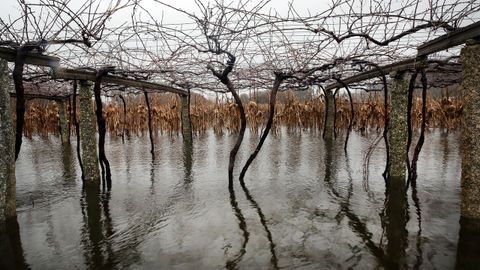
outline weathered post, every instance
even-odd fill
[[[59,127],[61,138],[61,140],[63,144],[68,143],[70,138],[69,133],[68,124],[66,114],[66,109],[65,102],[66,101],[62,100],[57,102],[59,113]]]
[[[11,116],[9,88],[10,84],[7,63],[4,59],[0,59],[0,154],[0,222],[16,216],[16,190],[15,167],[15,139]]]
[[[462,79],[461,96],[462,94],[464,116],[462,136],[461,140],[462,158],[461,189],[461,216],[467,218],[478,219],[480,223],[480,145],[479,137],[480,131],[480,44],[467,44],[461,51]]]
[[[80,89],[79,93],[80,101],[80,135],[82,152],[83,172],[85,185],[95,187],[99,187],[100,181],[100,175],[98,165],[97,147],[96,138],[96,120],[92,104],[92,85],[90,82],[82,80],[80,83]]]
[[[187,95],[180,95],[181,103],[181,112],[182,132],[183,140],[184,144],[191,146],[193,142],[192,133],[192,128],[190,114],[190,93]]]
[[[408,129],[407,115],[408,113],[408,80],[404,80],[404,72],[395,72],[389,75],[393,78],[390,95],[391,99],[390,122],[388,136],[390,149],[389,150],[389,176],[394,179],[401,179],[405,180],[406,172],[407,141]]]
[[[326,141],[330,141],[334,139],[335,128],[334,119],[335,109],[334,105],[335,101],[334,92],[331,90],[329,90],[324,92],[325,96],[325,105],[324,130],[323,137]]]

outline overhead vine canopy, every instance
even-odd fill
[[[272,0],[248,1],[195,1],[195,5],[182,7],[168,1],[148,0],[137,1],[121,0],[108,2],[91,0],[80,3],[53,0],[25,1],[18,0],[16,14],[0,18],[0,46],[16,49],[26,46],[30,52],[58,57],[60,66],[65,68],[95,70],[105,66],[116,67],[112,74],[206,92],[228,92],[211,73],[215,71],[221,71],[234,59],[231,79],[239,91],[252,88],[263,89],[270,87],[276,72],[289,73],[288,83],[282,85],[287,88],[323,83],[327,84],[335,82],[335,78],[344,78],[369,68],[362,61],[385,65],[416,56],[417,47],[424,43],[478,21],[480,6],[478,1],[395,1],[333,0],[327,3],[318,3],[308,9],[294,1],[280,4]],[[432,62],[431,69],[440,68],[447,73],[456,72],[458,49],[454,48],[428,56]],[[27,80],[48,79],[51,72],[49,67],[28,66],[24,73]]]

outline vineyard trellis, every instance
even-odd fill
[[[480,147],[471,136],[480,129],[477,117],[480,103],[477,99],[479,51],[480,25],[480,3],[473,1],[457,1],[453,3],[429,1],[355,1],[331,0],[330,6],[315,14],[303,14],[290,2],[285,13],[275,12],[270,0],[207,3],[195,0],[195,11],[183,9],[163,1],[112,1],[106,5],[98,1],[87,1],[75,9],[68,6],[73,1],[41,0],[37,3],[18,0],[21,15],[14,19],[0,18],[0,58],[13,64],[0,71],[11,73],[14,91],[10,91],[12,84],[2,77],[2,115],[10,110],[4,96],[15,97],[15,160],[19,155],[22,143],[26,98],[44,98],[61,101],[73,99],[73,116],[77,139],[77,154],[86,176],[85,183],[99,193],[100,181],[99,163],[107,191],[112,187],[111,174],[104,147],[106,128],[102,99],[113,93],[120,93],[126,118],[125,100],[121,94],[143,94],[147,108],[152,160],[155,156],[149,93],[170,92],[180,96],[182,132],[187,151],[191,155],[194,142],[190,116],[191,94],[208,95],[221,93],[233,99],[232,106],[238,116],[237,139],[229,155],[228,180],[231,206],[239,220],[244,239],[241,250],[226,265],[234,268],[245,252],[248,236],[234,191],[236,156],[242,144],[247,125],[247,114],[240,93],[260,89],[269,93],[268,116],[256,148],[242,167],[238,179],[248,199],[258,213],[269,239],[273,267],[278,269],[278,258],[264,214],[243,180],[273,127],[278,93],[290,89],[316,88],[323,91],[324,116],[323,137],[328,145],[335,139],[336,105],[340,91],[347,91],[351,114],[344,150],[348,149],[348,135],[352,128],[355,115],[351,92],[366,87],[378,88],[376,79],[381,77],[380,88],[383,92],[384,124],[383,136],[387,152],[385,178],[388,192],[402,192],[410,186],[416,190],[416,163],[423,144],[426,125],[426,89],[435,86],[436,81],[427,81],[427,74],[440,73],[454,74],[452,80],[447,79],[447,84],[463,83],[462,91],[469,99],[465,105],[466,120],[463,129],[462,149],[476,149]],[[479,182],[474,176],[480,174],[480,160],[467,151],[462,172],[462,216],[480,218],[479,191],[467,187]],[[420,73],[422,93],[422,116],[420,136],[411,163],[408,154],[412,139],[412,101],[417,82]],[[40,84],[52,80],[74,83],[61,94],[25,93],[24,81],[36,81]],[[14,174],[2,172],[0,195],[7,194],[6,206],[14,205]],[[151,11],[150,5],[183,16],[188,22],[169,25]],[[108,21],[120,12],[130,12],[129,22],[107,27]],[[80,127],[76,118],[77,84],[80,83]],[[1,127],[2,138],[10,138],[10,126]],[[14,161],[1,159],[7,169],[14,165]],[[3,216],[15,216],[15,210],[9,207]],[[96,119],[93,119],[92,94],[95,102]],[[96,127],[99,134],[97,155],[95,132]],[[463,77],[459,73],[458,64],[462,67]],[[465,45],[461,53],[456,46]],[[412,74],[410,80],[405,79],[407,74]],[[37,13],[49,15],[39,18]],[[83,159],[78,145],[82,145]]]

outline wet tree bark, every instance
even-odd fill
[[[180,96],[181,102],[181,114],[182,128],[182,132],[183,140],[184,144],[191,145],[193,144],[192,129],[192,127],[190,115],[190,91],[188,95],[182,95]]]
[[[324,91],[325,99],[325,109],[324,128],[323,137],[325,141],[330,141],[334,139],[335,127],[334,121],[335,109],[335,101],[334,92],[332,91]]]
[[[144,92],[145,100],[147,106],[148,114],[148,125],[149,135],[151,147],[150,153],[151,151],[152,158],[155,158],[154,151],[154,146],[152,130],[152,120],[150,103],[149,99],[148,94],[145,90]]]
[[[244,177],[249,167],[258,154],[262,147],[271,129],[273,123],[275,112],[276,97],[279,88],[283,80],[287,78],[282,74],[277,74],[275,78],[274,84],[272,88],[270,96],[269,109],[269,115],[268,120],[259,142],[254,152],[250,155],[242,169],[239,178],[240,182],[243,188],[245,186]]]
[[[126,119],[127,115],[126,104],[124,97],[121,95],[119,95],[120,100],[121,99],[123,107],[123,113],[122,130],[122,143],[126,142],[125,141],[126,125]]]
[[[66,114],[66,110],[65,101],[63,100],[58,102],[59,112],[59,127],[61,138],[62,143],[68,143],[70,138],[69,133],[67,119]]]
[[[16,190],[15,167],[15,140],[11,118],[11,114],[9,88],[9,77],[7,63],[4,59],[0,59],[0,154],[0,224],[7,219],[16,216]]]
[[[391,89],[391,99],[390,124],[388,132],[389,148],[389,170],[388,175],[393,179],[405,178],[406,174],[406,165],[405,163],[407,155],[407,147],[408,125],[407,121],[408,105],[408,87],[409,81],[404,79],[404,72],[397,72],[391,75],[393,78],[393,83]]]
[[[73,110],[73,123],[75,127],[76,137],[77,147],[76,145],[76,150],[78,162],[81,170],[82,176],[81,176],[83,183],[85,179],[83,163],[81,157],[81,150],[80,152],[81,147],[80,134],[80,129],[79,124],[77,120],[77,85],[78,87],[76,79],[73,83],[73,100],[72,104]]]
[[[96,127],[95,118],[92,105],[92,95],[91,84],[87,81],[80,81],[80,113],[81,117],[80,126],[81,131],[80,135],[82,154],[82,161],[84,169],[83,173],[85,186],[90,186],[98,188],[100,183],[100,175],[98,165],[96,138]]]
[[[28,49],[24,47],[19,47],[17,51],[13,73],[13,78],[15,87],[16,95],[16,114],[15,151],[15,160],[17,159],[20,151],[22,142],[24,121],[25,109],[24,87],[23,82],[23,74],[26,54]]]
[[[107,183],[107,189],[110,190],[111,186],[111,176],[110,165],[105,153],[105,146],[106,126],[106,122],[103,116],[103,109],[101,97],[101,83],[102,77],[108,73],[109,69],[102,69],[97,72],[97,74],[94,86],[94,97],[96,106],[95,107],[95,113],[97,122],[99,137],[98,143],[99,159],[102,171],[103,183]]]
[[[461,217],[480,219],[480,154],[480,142],[478,136],[480,133],[480,44],[466,45],[461,51],[462,77],[462,83],[461,92],[464,103],[463,108],[464,116],[462,136],[461,140],[462,158],[461,191]]]

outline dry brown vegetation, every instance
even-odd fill
[[[311,97],[301,101],[293,91],[283,92],[278,102],[273,129],[274,133],[283,126],[290,130],[323,129],[324,102],[322,97]],[[198,95],[193,95],[191,102],[191,116],[193,129],[196,134],[205,132],[209,129],[213,129],[215,133],[220,134],[224,132],[235,133],[239,128],[239,114],[233,101],[218,101],[210,100]],[[148,131],[148,112],[143,95],[130,96],[125,96],[127,107],[126,121],[124,122],[123,106],[120,99],[112,98],[106,102],[104,109],[108,132],[113,135],[120,136],[124,127],[127,134],[142,134]],[[180,104],[179,98],[173,94],[149,94],[152,111],[152,126],[155,133],[175,135],[181,131]],[[35,134],[43,136],[58,133],[58,121],[59,117],[58,106],[55,101],[39,101],[28,101],[25,119],[25,136],[30,137]],[[427,97],[427,127],[432,128],[436,127],[454,129],[460,126],[462,118],[462,101],[455,98],[437,98]],[[362,100],[354,102],[355,113],[354,128],[362,130],[368,128],[382,128],[384,115],[383,106],[383,96],[374,94]],[[251,131],[255,133],[262,129],[267,120],[268,114],[268,104],[256,103],[253,99],[245,103],[248,126]],[[337,97],[336,120],[337,128],[347,128],[350,120],[350,104],[346,97]],[[421,120],[421,99],[414,100],[413,111],[413,125],[419,128]],[[69,109],[67,105],[67,118]]]

